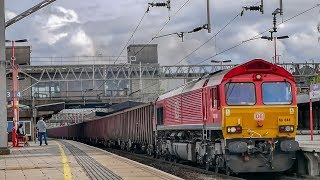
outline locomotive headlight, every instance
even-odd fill
[[[230,134],[237,133],[242,133],[242,127],[240,126],[228,126],[227,129],[227,133],[232,133]]]
[[[257,80],[260,80],[262,78],[260,74],[257,74],[256,77]]]
[[[290,133],[294,131],[294,126],[292,125],[281,125],[283,126],[279,126],[279,132],[282,133],[288,133],[289,132]]]
[[[262,79],[262,75],[260,74],[255,74],[257,75],[253,75],[253,80],[256,81],[261,81]]]
[[[290,126],[286,126],[285,129],[286,133],[287,132],[291,131],[291,127]]]

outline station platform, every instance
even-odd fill
[[[310,134],[308,135],[298,135],[296,136],[296,140],[297,142],[298,140],[301,151],[302,152],[297,154],[297,172],[300,174],[307,174],[314,177],[317,177],[317,179],[320,179],[319,174],[320,176],[320,155],[319,157],[320,149],[320,135],[318,134],[313,136],[313,140],[311,142],[311,138]]]
[[[309,152],[320,152],[320,135],[314,135],[313,137],[313,141],[310,140],[310,135],[298,135],[297,134],[296,139],[299,143],[299,145],[302,151]]]
[[[182,179],[159,170],[119,156],[97,148],[73,141],[65,140],[49,140],[47,145],[40,146],[30,141],[30,146],[14,148],[10,148],[11,154],[9,155],[0,156],[0,180],[25,179],[68,180],[72,179],[83,180],[98,179],[96,180],[119,179],[138,180]]]

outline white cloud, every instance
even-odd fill
[[[66,9],[62,7],[53,7],[52,13],[53,12],[57,14],[54,14],[50,15],[46,22],[47,22],[44,28],[55,29],[56,29],[69,24],[72,23],[79,23],[78,17],[77,13],[73,10],[69,9]]]
[[[36,36],[36,40],[33,44],[33,47],[41,46],[41,50],[45,49],[48,51],[45,56],[79,56],[83,55],[88,56],[94,55],[95,53],[94,43],[89,35],[85,31],[77,13],[73,10],[58,6],[54,6],[50,8],[49,13],[47,12],[35,16],[34,25],[34,29]],[[38,56],[42,54],[37,54]]]
[[[39,55],[55,55],[59,56],[72,55],[91,55],[98,50],[104,55],[118,55],[145,11],[147,6],[147,0],[126,0],[114,2],[97,0],[79,2],[78,0],[69,0],[67,1],[57,1],[52,5],[19,22],[20,27],[30,27],[28,31],[22,28],[9,28],[7,32],[11,39],[29,34],[27,38],[32,40],[33,52]],[[150,43],[158,43],[159,60],[160,64],[175,64],[211,37],[238,13],[242,10],[242,6],[248,6],[260,1],[239,0],[241,1],[225,0],[211,2],[212,12],[212,25],[213,33],[209,34],[205,31],[190,34],[186,34],[184,43],[175,36],[159,38]],[[243,17],[239,17],[217,36],[216,44],[213,39],[194,53],[188,58],[182,61],[181,64],[195,64],[215,54],[225,50],[272,27],[272,13],[279,5],[277,0],[265,2],[265,13],[246,11]],[[320,45],[317,41],[320,36],[317,27],[320,22],[319,9],[314,9],[287,22],[278,29],[277,36],[289,35],[289,39],[278,41],[277,48],[279,54],[286,58],[286,62],[297,61],[303,61],[312,57],[320,58],[318,51]],[[206,23],[206,1],[191,1],[175,16],[175,12],[187,1],[172,1],[171,20],[159,35],[190,30]],[[273,42],[264,40],[256,39],[219,55],[214,59],[232,59],[236,64],[255,58],[271,59],[274,53]],[[143,21],[133,38],[135,43],[148,43],[168,19],[168,12],[166,8],[152,8]],[[317,4],[319,0],[310,0],[306,1],[296,0],[284,1],[284,16],[277,19],[279,23]],[[12,11],[18,12],[29,7],[28,3],[23,4],[19,8],[14,5],[22,0],[10,0],[7,4]],[[262,35],[270,36],[269,31]],[[122,56],[126,55],[125,50]],[[211,63],[207,60],[206,64]]]
[[[83,55],[84,56],[93,56],[95,53],[95,51],[93,43],[91,39],[83,30],[80,30],[74,34],[71,38],[70,44],[74,47],[76,48],[75,55],[79,56]]]
[[[315,55],[319,52],[320,45],[317,40],[317,34],[313,33],[299,33],[295,34],[289,39],[290,45],[292,48],[293,46],[292,51],[296,51],[297,54],[298,52],[302,55],[300,56],[306,56],[311,57]]]
[[[7,21],[15,17],[16,16],[18,15],[12,11],[6,9],[5,12],[5,21]]]
[[[58,34],[50,34],[48,37],[48,44],[53,45],[54,44],[61,39],[67,37],[68,35],[68,33],[62,33]]]

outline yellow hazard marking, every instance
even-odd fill
[[[72,180],[71,170],[69,164],[67,157],[60,143],[59,143],[55,141],[55,142],[59,147],[62,158],[63,169],[64,175],[64,180]]]

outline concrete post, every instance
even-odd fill
[[[6,67],[5,46],[5,11],[4,0],[0,0],[0,85],[1,83],[0,90],[0,154],[9,154],[10,152],[7,145],[8,139],[7,141],[8,136],[7,131],[7,112],[6,91]]]

